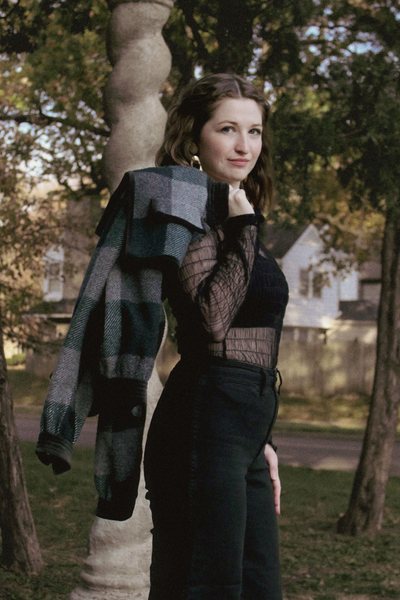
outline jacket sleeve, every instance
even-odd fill
[[[227,220],[222,229],[212,230],[191,244],[180,269],[179,278],[184,291],[196,305],[199,310],[203,326],[213,341],[222,341],[225,337],[230,326],[244,299],[247,289],[255,255],[257,235],[257,220],[255,215],[241,215]]]

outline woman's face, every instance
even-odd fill
[[[254,167],[260,154],[262,146],[262,110],[255,100],[244,98],[232,98],[226,97],[217,103],[211,117],[202,128],[198,145],[199,150],[198,154],[204,171],[214,180],[228,183],[235,188],[239,187],[240,182],[244,180]]]

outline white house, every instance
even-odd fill
[[[375,272],[375,278],[366,279],[361,271],[354,269],[349,273],[339,273],[331,261],[321,262],[324,251],[324,245],[316,225],[310,224],[305,226],[279,227],[272,225],[264,226],[263,237],[264,243],[278,261],[288,281],[290,296],[284,323],[285,336],[292,335],[292,339],[302,341],[312,341],[320,338],[324,338],[334,330],[343,327],[343,320],[374,322],[375,317],[379,284],[379,274]],[[351,304],[353,310],[349,310]]]
[[[375,366],[376,319],[380,284],[380,272],[378,263],[369,264],[344,274],[337,271],[332,261],[324,260],[324,245],[317,227],[311,224],[306,226],[280,227],[272,225],[263,225],[263,241],[278,261],[288,280],[290,298],[285,317],[279,356],[279,361],[283,368],[286,393],[332,397],[336,394],[369,394],[372,386]]]
[[[64,296],[64,276],[63,271],[64,267],[65,253],[62,245],[50,247],[44,257],[44,276],[42,285],[44,302],[58,302],[62,300]]]
[[[373,376],[376,333],[376,319],[380,282],[379,263],[369,263],[344,275],[338,272],[332,262],[322,261],[324,245],[317,227],[311,224],[306,226],[278,227],[274,225],[264,225],[262,229],[263,241],[281,265],[289,284],[290,298],[285,318],[280,351],[280,359],[285,366],[285,388],[287,392],[302,393],[314,393],[322,396],[342,392],[369,392]],[[65,335],[78,289],[89,258],[88,243],[93,245],[93,240],[76,232],[74,227],[71,233],[65,232],[60,247],[50,249],[45,257],[44,300],[52,306],[45,313],[53,328],[53,339],[61,338]],[[47,374],[52,368],[52,361],[33,352],[27,361],[27,368],[40,374]],[[87,207],[81,206],[79,210],[85,212]]]
[[[333,334],[333,330],[349,331],[350,321],[353,327],[363,321],[365,325],[375,321],[380,285],[380,273],[378,263],[371,262],[346,274],[338,272],[331,261],[320,262],[324,251],[324,245],[317,227],[312,224],[302,226],[279,227],[274,225],[264,225],[262,235],[264,243],[278,261],[288,281],[290,296],[284,323],[286,338],[290,334],[295,341],[313,341]],[[45,257],[45,274],[43,283],[44,301],[55,303],[55,312],[58,308],[64,319],[72,309],[88,258],[87,249],[88,239],[74,231],[72,244],[70,238],[72,234],[63,234],[69,246],[67,256],[62,245],[50,248]],[[71,272],[71,264],[76,268]],[[69,263],[66,267],[65,260]],[[71,247],[74,253],[72,257]]]

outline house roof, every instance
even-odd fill
[[[282,258],[300,237],[309,225],[282,225],[268,224],[269,223],[262,225],[261,234],[262,240],[268,250],[277,258]]]
[[[339,319],[342,320],[365,321],[376,321],[378,314],[378,306],[370,301],[364,300],[358,300],[354,301],[339,301],[339,309],[341,313]]]

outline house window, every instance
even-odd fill
[[[310,273],[309,269],[300,269],[300,282],[299,291],[300,295],[301,295],[308,298],[309,294],[310,280]]]
[[[312,273],[312,294],[314,298],[321,298],[322,294],[322,290],[324,285],[324,277],[323,273],[316,271]]]
[[[48,261],[46,268],[46,276],[48,283],[47,288],[48,294],[60,294],[62,291],[62,264],[58,262],[52,262]]]
[[[52,247],[46,254],[44,258],[45,266],[44,271],[43,292],[45,301],[55,302],[60,301],[63,297],[63,291],[64,285],[63,276],[64,252],[62,248],[58,247]]]
[[[317,271],[310,268],[306,269],[300,269],[299,276],[299,291],[300,295],[309,298],[321,298],[322,294],[322,290],[324,286],[325,280],[324,274],[322,272],[318,271]]]

